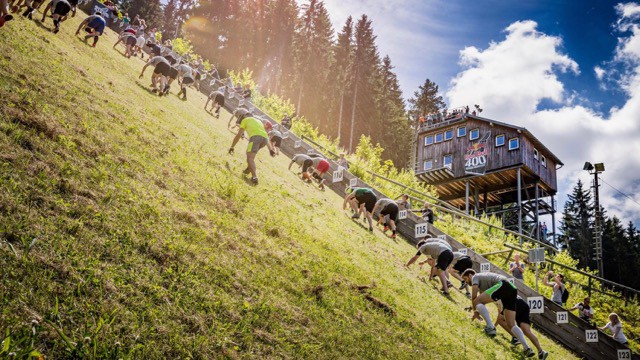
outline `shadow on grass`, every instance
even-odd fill
[[[46,24],[45,26],[45,22],[44,22],[39,19],[32,20],[36,25],[44,30],[49,31],[47,32],[52,32],[52,28],[49,28]],[[45,20],[46,22],[46,19]]]
[[[143,85],[138,81],[136,81],[136,85],[141,88],[145,90],[145,91],[151,95],[155,96],[156,97],[161,97],[156,93],[152,92],[152,89]]]

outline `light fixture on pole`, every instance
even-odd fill
[[[604,172],[605,168],[603,163],[599,163],[593,164],[589,162],[584,163],[583,170],[587,171],[594,176],[594,186],[593,184],[594,192],[595,215],[594,230],[594,238],[595,244],[594,248],[595,254],[595,260],[597,261],[599,276],[604,278],[603,269],[603,257],[602,259],[603,251],[602,244],[603,222],[601,210],[599,202],[599,179],[598,174]]]

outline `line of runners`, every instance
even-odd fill
[[[458,251],[454,251],[447,241],[435,238],[427,238],[418,242],[417,246],[418,252],[405,264],[407,268],[418,260],[421,255],[427,255],[427,260],[419,263],[420,267],[426,263],[431,267],[429,278],[438,277],[442,285],[441,291],[444,295],[449,296],[449,288],[453,286],[449,280],[450,275],[461,281],[460,290],[465,290],[467,295],[471,300],[472,320],[483,318],[486,324],[484,331],[490,336],[496,336],[496,324],[504,328],[512,337],[512,344],[522,344],[525,356],[530,357],[536,354],[526,341],[525,336],[531,341],[537,350],[538,359],[546,359],[549,355],[541,346],[536,336],[531,330],[530,309],[527,303],[518,296],[516,286],[510,282],[505,276],[491,272],[477,273],[472,269],[473,263],[470,257]],[[398,203],[392,199],[384,198],[378,199],[374,191],[369,188],[347,188],[347,194],[344,198],[343,209],[351,208],[354,213],[352,217],[357,220],[363,214],[369,223],[369,231],[373,231],[373,215],[379,212],[378,217],[385,226],[385,230],[390,226],[394,239],[396,234],[396,225],[400,208]],[[486,305],[495,302],[499,310],[499,315],[495,322],[491,318]],[[303,159],[303,155],[299,154],[293,157],[295,162],[297,157]],[[308,167],[310,165],[309,160],[305,160]],[[468,289],[470,285],[472,289],[470,294]]]
[[[431,266],[430,277],[439,277],[443,294],[448,295],[451,285],[449,274],[461,281],[460,290],[464,290],[471,299],[472,320],[482,318],[486,324],[484,331],[490,336],[496,336],[495,323],[512,335],[512,344],[522,344],[525,356],[529,357],[535,355],[525,338],[529,338],[537,350],[539,359],[547,359],[548,353],[542,349],[536,335],[531,331],[528,305],[517,293],[517,288],[503,275],[492,273],[476,273],[472,268],[473,263],[470,257],[453,250],[445,240],[429,238],[417,243],[418,252],[404,266],[409,267],[422,255],[429,257],[419,265],[427,263]],[[234,118],[237,131],[228,152],[233,155],[236,146],[246,133],[248,141],[246,156],[247,166],[242,173],[246,175],[250,174],[252,184],[258,183],[255,161],[255,156],[260,149],[267,146],[272,157],[278,155],[284,132],[289,129],[279,129],[279,125],[274,126],[268,120],[255,117],[248,109],[240,107],[232,115],[229,121],[229,129]],[[391,237],[395,238],[400,205],[394,199],[378,198],[371,188],[348,188],[343,205],[343,210],[349,206],[353,213],[352,218],[357,220],[362,216],[368,221],[369,231],[373,231],[373,215],[377,214],[386,231],[391,228]],[[198,71],[168,55],[160,55],[163,49],[156,44],[147,44],[153,54],[143,67],[139,77],[142,78],[148,66],[154,67],[151,79],[152,92],[167,96],[173,81],[179,79],[182,96],[186,100],[186,87],[201,79]],[[324,189],[325,175],[330,169],[330,163],[318,154],[294,154],[288,168],[297,163],[301,169],[301,179],[307,182],[317,181],[320,189]],[[72,9],[74,17],[78,0],[53,0],[46,6],[41,22],[45,20],[47,12],[51,10],[54,26],[53,32],[58,33],[61,24]],[[100,15],[94,14],[83,20],[75,34],[78,35],[83,27],[87,33],[85,40],[94,37],[94,48],[106,26],[106,21]],[[125,28],[114,48],[122,41],[126,47],[125,56],[129,57],[141,51],[146,42],[143,36]],[[225,90],[221,88],[210,93],[204,108],[214,112],[217,118],[225,102]],[[42,4],[42,0],[13,0],[11,4],[13,11],[17,12],[26,7],[22,15],[31,19],[33,14]],[[9,14],[7,0],[2,0],[0,11],[0,26],[13,17]],[[493,322],[486,305],[493,302],[498,306],[500,316]],[[408,204],[407,199],[403,197],[403,203]],[[469,284],[473,290],[470,294]],[[211,102],[211,109],[207,109]]]

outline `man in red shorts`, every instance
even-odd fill
[[[319,181],[319,188],[324,190],[324,185],[325,179],[322,177],[329,171],[330,167],[329,162],[325,159],[320,157],[316,157],[312,159],[313,161],[313,166],[308,168],[308,170],[312,177]]]

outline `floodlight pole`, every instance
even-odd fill
[[[595,253],[600,277],[604,277],[603,266],[603,259],[602,236],[603,228],[599,197],[599,178],[598,174],[601,173],[597,170],[594,170],[594,192],[595,214],[594,231],[595,249]]]

